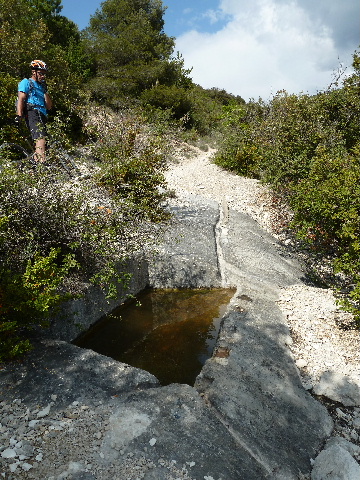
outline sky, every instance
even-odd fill
[[[302,92],[312,94],[325,89],[330,85],[340,67],[347,67],[346,73],[351,73],[352,54],[360,46],[360,0],[162,0],[167,9],[164,17],[166,34],[176,38],[175,52],[182,54],[186,68],[192,68],[191,76],[194,82],[205,88],[219,88],[247,100],[261,98],[267,101],[280,90],[298,94]],[[88,25],[90,17],[100,8],[101,2],[97,0],[62,0],[63,9],[61,13],[76,23],[81,30]]]

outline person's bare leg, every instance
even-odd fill
[[[37,138],[35,142],[35,159],[40,162],[42,163],[45,162],[45,152],[46,142],[45,138]]]

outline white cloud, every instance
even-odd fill
[[[316,9],[312,11],[310,1],[284,0],[221,0],[218,9],[222,16],[231,16],[225,27],[215,33],[200,33],[194,30],[185,33],[177,38],[176,47],[183,55],[186,67],[193,67],[192,75],[193,81],[207,88],[216,87],[224,89],[245,99],[261,97],[266,100],[278,90],[284,89],[291,93],[307,92],[312,93],[325,88],[331,83],[332,73],[338,66],[338,58],[350,65],[353,52],[357,46],[353,41],[353,48],[349,50],[349,37],[342,43],[348,50],[342,51],[341,44],[343,27],[339,24],[334,34],[335,17],[339,18],[339,8],[326,8],[334,4],[338,4],[338,0],[319,0]],[[342,17],[344,22],[349,20],[349,8]],[[356,0],[346,0],[355,6]]]
[[[217,10],[209,9],[211,10],[208,10],[204,13],[202,15],[203,18],[207,18],[209,21],[211,25],[212,25],[223,19],[223,15],[221,11]]]

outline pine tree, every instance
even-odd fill
[[[155,84],[163,81],[168,73],[170,60],[174,47],[174,39],[166,35],[163,30],[164,24],[163,16],[165,9],[160,0],[106,0],[90,21],[90,25],[85,32],[89,51],[95,56],[97,68],[97,78],[90,83],[95,98],[116,105],[116,99],[121,95],[131,95],[135,96]]]

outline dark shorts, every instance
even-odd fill
[[[36,109],[28,109],[26,117],[26,123],[30,131],[33,140],[40,138],[47,137],[46,123],[47,119],[46,116]]]

